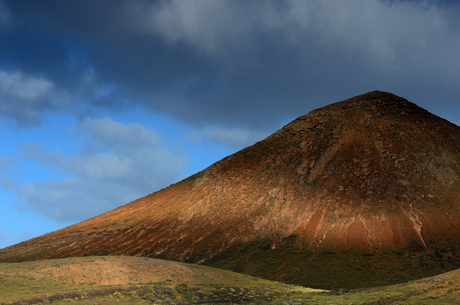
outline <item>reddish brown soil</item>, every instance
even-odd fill
[[[97,255],[125,255],[154,257],[203,263],[306,285],[317,286],[321,283],[346,286],[336,275],[346,270],[374,278],[388,276],[385,284],[438,273],[460,267],[460,128],[395,95],[375,91],[315,110],[295,120],[264,140],[223,159],[201,172],[169,187],[94,218],[0,251],[0,261],[31,260],[72,256]],[[324,253],[336,254],[326,260]],[[325,270],[326,262],[334,262]]]

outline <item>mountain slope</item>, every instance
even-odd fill
[[[375,91],[318,109],[298,118],[267,138],[218,162],[201,172],[167,188],[106,213],[83,222],[0,251],[0,261],[7,261],[91,255],[137,255],[201,263],[292,283],[321,288],[347,287],[351,288],[393,283],[435,274],[460,267],[460,128],[395,95]]]

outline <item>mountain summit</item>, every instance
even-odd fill
[[[320,288],[346,287],[351,288],[394,283],[439,273],[460,267],[460,127],[434,115],[403,98],[385,92],[375,91],[314,110],[295,120],[265,139],[217,162],[206,169],[178,183],[94,218],[1,250],[0,261],[8,261],[93,255],[122,255],[145,256],[205,264],[277,280]]]

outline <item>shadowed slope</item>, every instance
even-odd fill
[[[7,261],[90,255],[138,255],[196,262],[312,287],[360,287],[399,282],[414,278],[440,273],[460,266],[460,128],[395,95],[376,91],[315,110],[295,120],[269,137],[218,162],[201,172],[167,188],[92,219],[2,250],[0,260]]]

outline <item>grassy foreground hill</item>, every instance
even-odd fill
[[[177,304],[188,303],[197,304],[204,302],[213,304],[221,302],[247,302],[261,300],[268,300],[283,295],[306,293],[315,293],[324,291],[279,283],[233,272],[199,265],[175,262],[157,259],[123,256],[108,256],[104,257],[88,257],[57,259],[17,263],[0,263],[0,304],[40,304],[60,302],[89,302],[97,298],[110,304],[116,301],[128,304],[140,302],[149,303]]]
[[[112,256],[57,259],[18,263],[0,263],[0,304],[121,304],[286,304],[290,305],[311,304],[460,304],[460,270],[456,270],[432,277],[397,285],[346,291],[341,290],[333,291],[313,289],[265,280],[250,276],[194,264],[187,264],[156,259],[135,257],[118,257]]]

